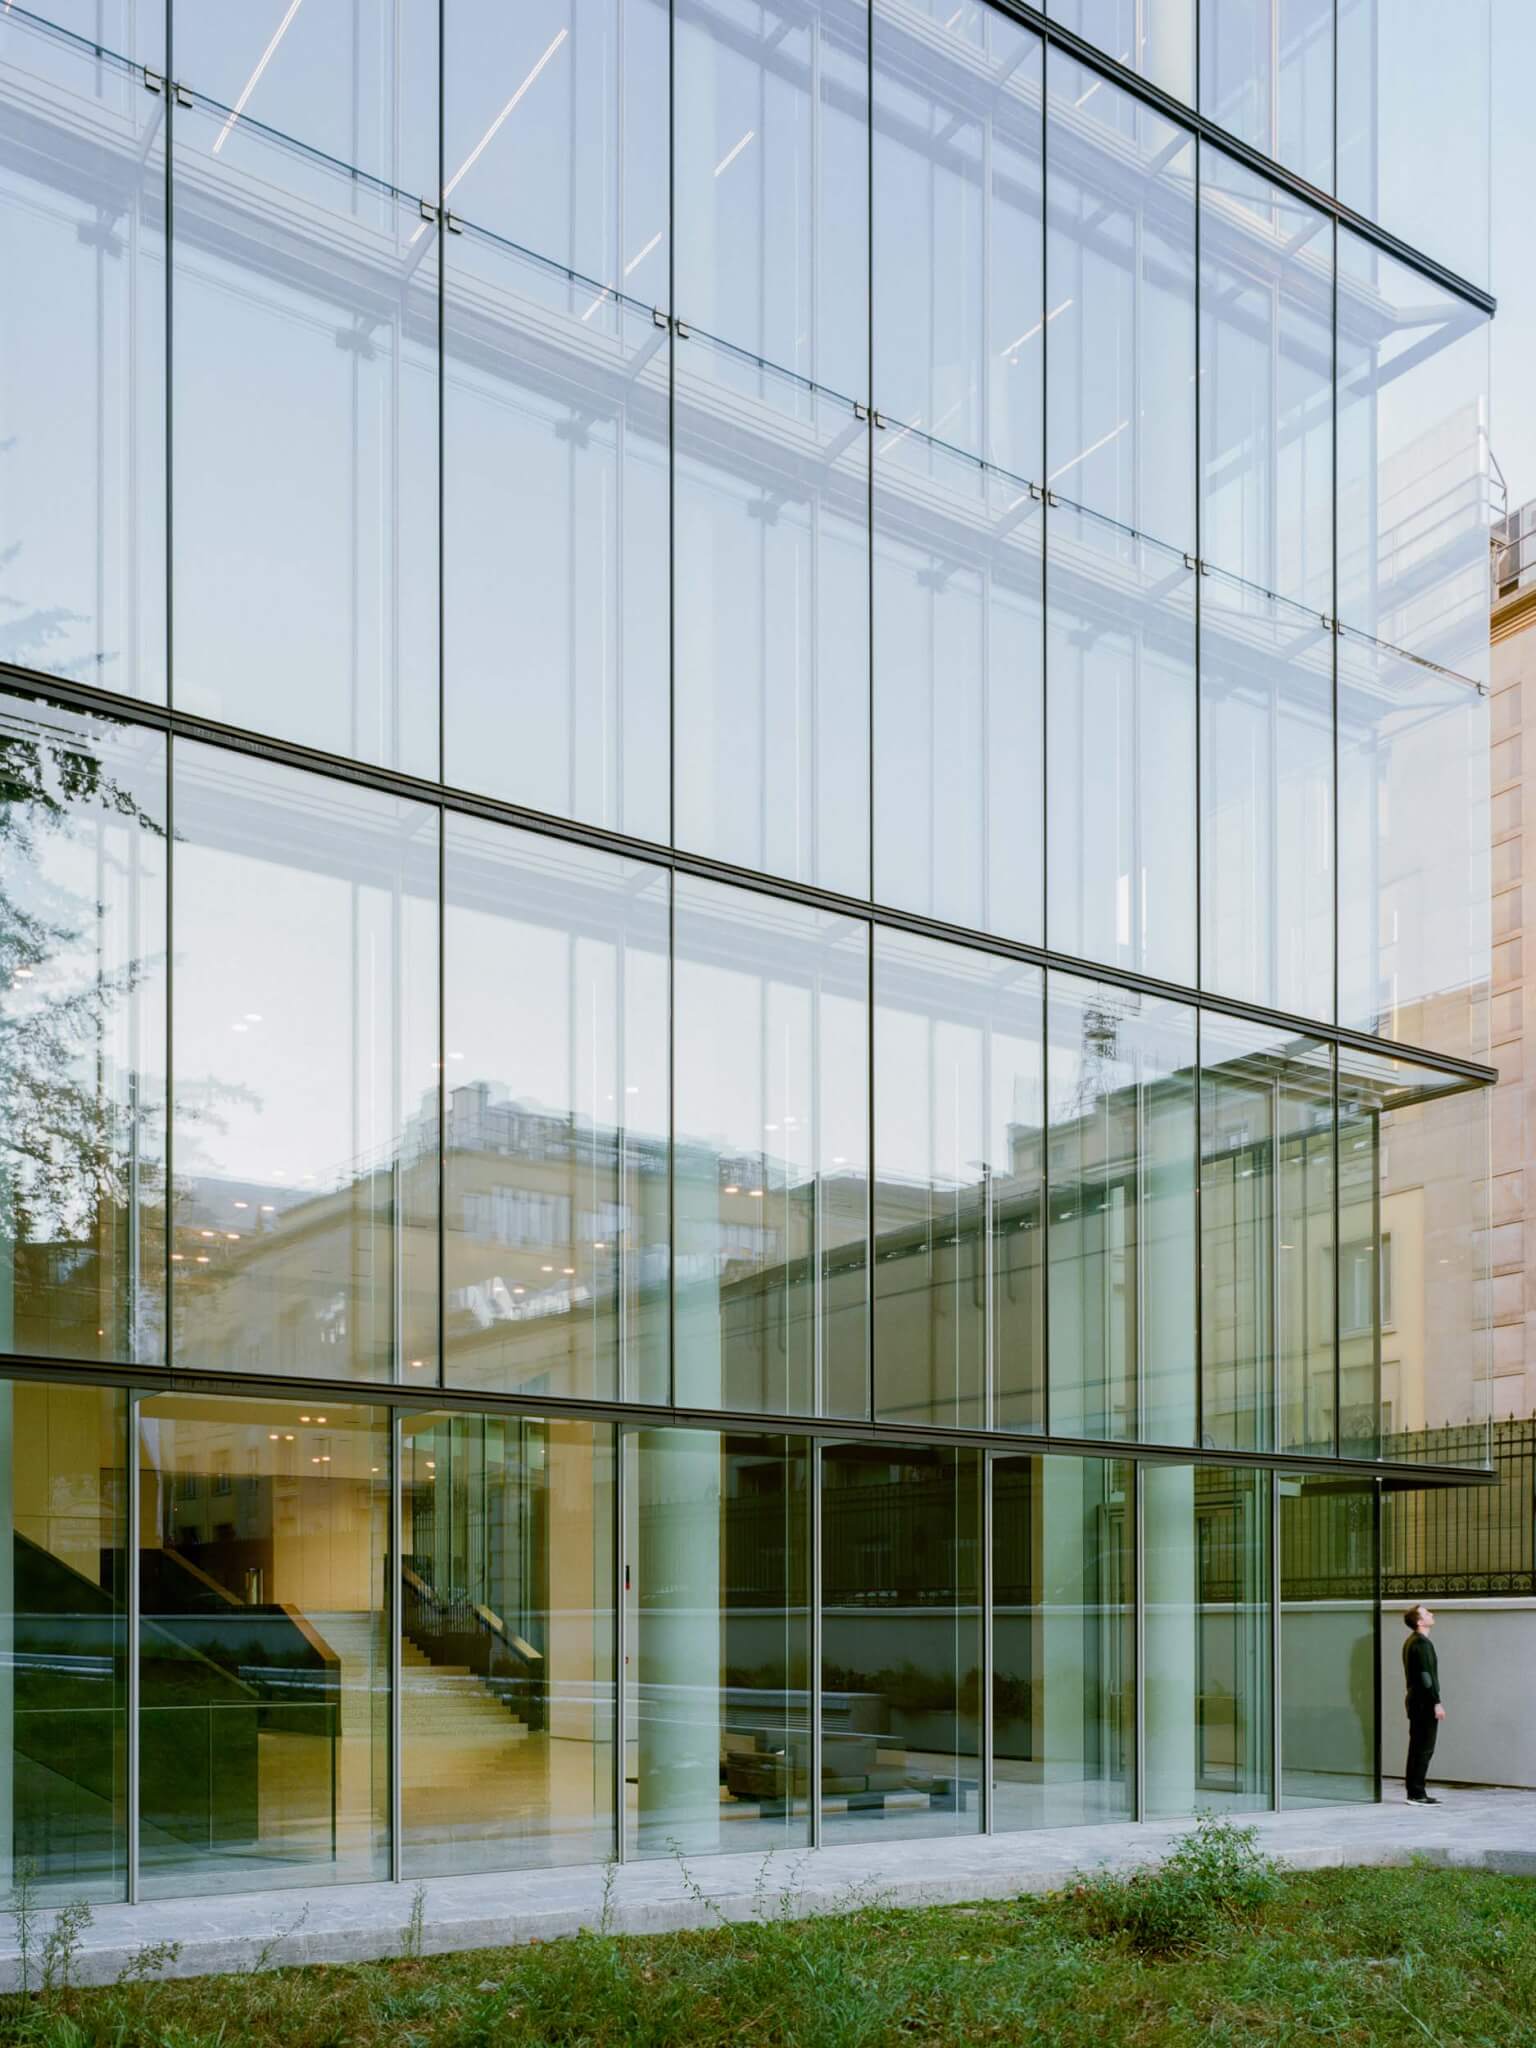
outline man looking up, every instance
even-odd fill
[[[1439,1686],[1437,1654],[1429,1638],[1436,1619],[1429,1607],[1417,1603],[1406,1610],[1403,1620],[1410,1633],[1403,1649],[1409,1741],[1405,1775],[1407,1800],[1418,1805],[1441,1803],[1426,1791],[1426,1776],[1436,1744],[1439,1723],[1446,1717]]]

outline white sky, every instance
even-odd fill
[[[1507,480],[1512,508],[1536,497],[1536,124],[1531,115],[1536,90],[1536,7],[1531,0],[1495,0],[1493,34],[1493,288],[1500,304],[1493,328],[1491,437],[1493,452]]]

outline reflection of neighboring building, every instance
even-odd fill
[[[1524,811],[1530,788],[1524,755],[1536,723],[1536,500],[1515,509],[1495,531],[1492,616],[1492,727],[1491,736],[1493,936],[1492,1053],[1500,1078],[1493,1095],[1491,1212],[1492,1268],[1489,1309],[1493,1328],[1494,1414],[1499,1418],[1536,1416],[1536,1112],[1531,1091],[1536,1035],[1536,1011],[1529,996],[1524,903],[1528,895],[1536,903],[1536,835],[1526,833]]]

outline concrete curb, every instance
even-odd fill
[[[180,1954],[159,1976],[182,1978],[311,1964],[353,1964],[401,1957],[409,1942],[413,1888],[359,1885],[323,1893],[264,1893],[103,1908],[85,1936],[71,1975],[79,1985],[107,1985],[121,1978],[146,1942],[179,1939]],[[749,1858],[701,1859],[690,1868],[688,1885],[674,1866],[628,1865],[616,1875],[607,1924],[614,1935],[656,1934],[775,1916],[792,1897],[795,1918],[848,1912],[875,1902],[908,1907],[994,1901],[1062,1889],[1083,1869],[1135,1869],[1160,1862],[1175,1836],[1160,1830],[1158,1839],[1137,1844],[1067,1858],[1053,1845],[1049,1862],[1028,1863],[1015,1852],[987,1858],[993,1866],[879,1877],[819,1868],[790,1882],[754,1883],[717,1882],[711,1862],[741,1866]],[[425,1887],[420,1953],[434,1955],[557,1940],[600,1925],[602,1872],[547,1873],[550,1888],[580,1889],[581,1896],[541,1908],[532,1897],[495,1909],[495,1892],[537,1893],[528,1872],[502,1879],[442,1880]],[[1265,1850],[1286,1870],[1427,1865],[1536,1877],[1536,1851],[1497,1841],[1368,1841],[1264,1843]],[[0,1948],[0,1992],[19,1990],[19,1962],[13,1939]],[[847,1853],[822,1851],[814,1861],[845,1860]],[[484,1896],[457,1900],[452,1893],[467,1887]],[[40,1915],[43,1937],[56,1916]],[[662,1894],[624,1898],[628,1889]],[[1006,1837],[989,1840],[1006,1850]]]

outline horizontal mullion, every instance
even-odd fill
[[[682,1427],[761,1435],[795,1435],[892,1447],[968,1446],[1007,1456],[1062,1455],[1132,1460],[1148,1464],[1253,1469],[1338,1479],[1380,1479],[1398,1490],[1435,1486],[1497,1484],[1498,1472],[1485,1466],[1349,1459],[1274,1452],[1242,1452],[1173,1444],[953,1428],[929,1425],[530,1394],[499,1393],[479,1388],[405,1386],[397,1383],[272,1375],[215,1373],[192,1367],[147,1367],[9,1353],[0,1358],[0,1379],[126,1387],[145,1395],[191,1393],[250,1400],[327,1401],[354,1406],[377,1406],[408,1413],[455,1412],[564,1416],[645,1428]]]
[[[312,772],[443,811],[484,819],[683,874],[720,882],[887,929],[900,930],[968,947],[976,951],[1183,1004],[1216,1015],[1231,1016],[1463,1078],[1470,1086],[1496,1083],[1499,1069],[1485,1063],[1375,1036],[1329,1022],[1174,983],[1115,964],[1086,959],[818,885],[769,874],[604,827],[565,818],[397,770],[335,754],[0,662],[0,685],[181,738]]]
[[[1025,0],[989,0],[992,4],[1027,26],[1052,45],[1141,102],[1150,105],[1172,123],[1192,133],[1301,202],[1321,212],[1399,262],[1490,316],[1498,309],[1495,296],[1242,140],[1206,115],[1127,66]]]

